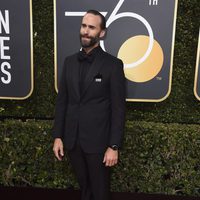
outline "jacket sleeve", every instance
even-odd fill
[[[66,72],[67,67],[66,64],[66,58],[65,60],[62,72],[60,81],[59,83],[58,94],[56,98],[55,113],[53,129],[53,138],[63,138],[64,132],[65,120],[65,116],[67,108],[68,100],[68,93],[67,89]]]
[[[115,65],[114,67],[113,65],[112,72],[110,81],[111,101],[111,125],[110,140],[110,144],[108,145],[114,145],[112,144],[118,145],[119,149],[120,148],[122,144],[122,140],[124,132],[125,118],[125,101],[126,103],[125,96],[125,78],[122,61],[118,59]]]

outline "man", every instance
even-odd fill
[[[80,41],[82,48],[80,52],[66,58],[64,64],[56,104],[54,127],[53,136],[55,139],[53,149],[54,153],[58,160],[61,160],[64,155],[64,147],[66,148],[73,168],[77,177],[82,193],[81,200],[110,200],[109,188],[110,182],[109,171],[110,167],[116,165],[118,161],[118,149],[121,147],[125,117],[125,80],[122,61],[103,51],[99,45],[99,41],[105,36],[106,28],[106,22],[104,16],[97,11],[93,10],[89,10],[83,17],[80,32]]]

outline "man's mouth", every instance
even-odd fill
[[[85,39],[92,39],[88,36],[83,36],[80,38]]]

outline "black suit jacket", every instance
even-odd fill
[[[84,151],[88,153],[95,153],[104,152],[109,145],[115,144],[121,146],[124,128],[125,118],[125,79],[122,61],[107,53],[100,49],[95,58],[85,79],[82,95],[80,95],[79,82],[79,62],[76,54],[66,58],[64,64],[56,102],[53,135],[54,138],[62,138],[64,145],[67,149],[72,149],[77,139],[79,139],[81,145]]]

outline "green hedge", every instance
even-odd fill
[[[200,104],[194,96],[193,91],[194,74],[199,26],[200,12],[199,0],[178,0],[178,10],[174,60],[172,90],[170,96],[164,101],[160,103],[127,103],[128,110],[127,117],[130,120],[141,120],[158,122],[185,123],[200,123]],[[34,44],[34,57],[35,87],[32,96],[26,100],[22,101],[1,100],[0,111],[1,116],[32,117],[36,118],[43,117],[53,117],[56,93],[54,87],[54,52],[53,48],[54,44],[53,39],[53,0],[33,0]]]
[[[122,192],[126,191],[135,192],[173,194],[200,196],[200,142],[199,125],[191,125],[173,124],[155,123],[140,121],[127,121],[126,126],[126,131],[123,149],[120,154],[120,161],[117,167],[113,168],[111,186],[112,190]],[[69,163],[67,158],[62,162],[58,161],[53,157],[51,131],[52,121],[30,121],[22,122],[18,120],[0,122],[0,158],[1,162],[0,167],[0,184],[12,186],[29,186],[55,188],[64,188],[73,187],[77,189],[78,185],[74,177]]]
[[[34,121],[30,121],[22,122],[18,120],[9,121],[1,122],[0,127],[1,132],[0,139],[0,158],[1,162],[0,167],[0,171],[1,175],[0,180],[0,184],[7,186],[26,186],[49,187],[58,187],[67,186],[72,183],[70,168],[68,163],[61,163],[56,160],[53,155],[52,147],[53,143],[51,135],[51,122],[49,121],[42,122]]]

